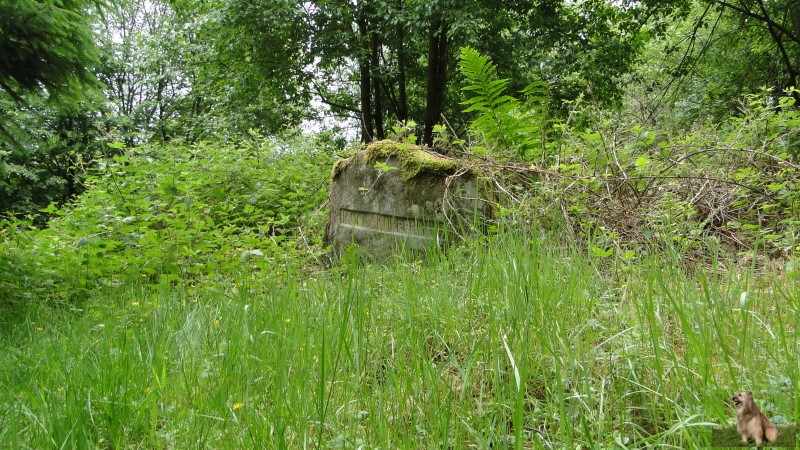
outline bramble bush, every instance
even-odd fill
[[[149,284],[195,283],[241,270],[259,272],[296,259],[311,260],[323,251],[322,236],[326,215],[322,207],[326,199],[333,153],[326,143],[300,137],[286,142],[271,141],[255,136],[235,144],[204,143],[188,146],[146,146],[124,149],[122,144],[113,144],[122,154],[100,164],[99,169],[88,181],[89,189],[72,204],[62,209],[52,205],[41,212],[54,216],[47,228],[39,230],[32,226],[32,219],[9,219],[0,224],[0,238],[6,243],[0,255],[0,294],[8,307],[45,298],[57,302],[78,300],[94,289],[119,285],[134,277]]]
[[[792,152],[800,135],[799,116],[791,97],[787,96],[774,106],[763,98],[747,97],[740,115],[717,125],[698,126],[690,133],[677,134],[632,123],[605,122],[591,130],[583,131],[564,127],[563,144],[558,163],[541,172],[540,176],[551,183],[538,183],[535,195],[545,195],[577,230],[600,238],[598,251],[624,253],[650,246],[671,246],[686,255],[706,253],[707,249],[722,246],[735,252],[749,252],[757,248],[774,257],[795,259],[800,249],[800,196],[798,155]]]

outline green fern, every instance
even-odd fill
[[[527,159],[545,155],[546,146],[548,85],[542,81],[534,82],[520,92],[525,98],[524,102],[505,94],[510,79],[498,79],[496,66],[491,62],[490,58],[469,47],[463,47],[461,51],[459,67],[460,72],[467,78],[469,84],[462,89],[473,95],[460,104],[466,106],[465,112],[478,112],[479,116],[471,123],[472,130],[483,137],[488,145],[499,148],[501,152]]]

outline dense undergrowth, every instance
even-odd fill
[[[469,145],[439,130],[438,146],[452,154],[466,153],[497,189],[499,216],[487,236],[475,236],[445,253],[432,253],[424,260],[401,259],[366,266],[349,253],[333,267],[323,265],[327,189],[334,153],[324,141],[301,138],[282,143],[253,136],[236,143],[120,148],[121,155],[101,162],[86,193],[66,208],[44,210],[53,217],[46,229],[32,228],[34,218],[4,220],[0,233],[0,448],[577,448],[706,447],[712,442],[711,426],[733,424],[734,411],[727,401],[735,390],[753,390],[763,411],[778,425],[796,422],[800,400],[798,242],[799,209],[797,140],[800,118],[787,97],[775,104],[751,98],[737,118],[682,134],[612,119],[588,130],[551,121],[531,132],[514,128],[520,118],[546,120],[538,84],[523,102],[497,97],[480,113],[496,117],[473,124]],[[484,88],[484,96],[500,92],[487,62],[473,55]],[[486,123],[506,123],[504,145],[497,134],[481,133]]]
[[[796,107],[793,89],[781,97],[769,92],[743,99],[739,115],[717,123],[699,123],[689,130],[644,123],[623,111],[613,113],[576,108],[575,117],[563,123],[550,119],[542,105],[546,103],[546,89],[537,83],[521,92],[524,102],[505,94],[509,80],[499,79],[492,61],[467,48],[462,51],[462,71],[471,84],[464,89],[472,96],[463,104],[481,113],[471,125],[471,144],[458,149],[444,133],[439,140],[442,147],[452,152],[462,152],[492,177],[506,213],[523,212],[523,216],[534,215],[546,226],[556,218],[572,232],[575,239],[587,241],[593,254],[628,261],[646,248],[676,248],[691,263],[706,263],[705,250],[712,246],[734,254],[759,248],[762,255],[788,263],[789,270],[797,272],[796,260],[800,249],[800,114]],[[591,126],[582,126],[586,115],[595,115]]]
[[[3,223],[2,236],[6,244],[0,255],[0,307],[23,308],[41,301],[70,304],[83,300],[99,289],[123,285],[136,278],[148,285],[191,284],[218,278],[245,268],[255,272],[280,266],[284,260],[318,255],[323,252],[321,229],[327,217],[322,207],[327,198],[328,178],[333,155],[324,142],[304,142],[300,139],[284,143],[260,139],[249,139],[235,145],[203,143],[191,146],[148,146],[124,149],[124,154],[105,161],[92,179],[88,191],[67,208],[60,210],[52,206],[42,211],[54,216],[45,230],[34,229],[31,220],[8,219]]]

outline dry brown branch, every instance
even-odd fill
[[[698,150],[683,156],[674,161],[674,165],[676,165],[683,161],[691,158],[700,154],[712,152],[743,152],[765,157],[773,160],[781,164],[792,168],[796,170],[800,170],[800,166],[762,150],[755,150],[743,148],[724,147],[722,148],[709,148]],[[671,167],[664,170],[668,171]]]

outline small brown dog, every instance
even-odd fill
[[[779,436],[779,432],[776,426],[769,421],[766,416],[762,413],[754,402],[752,392],[738,392],[732,399],[736,409],[738,418],[737,429],[738,433],[741,434],[743,443],[747,443],[749,438],[753,439],[756,445],[761,445],[765,437],[771,442],[775,442]]]

